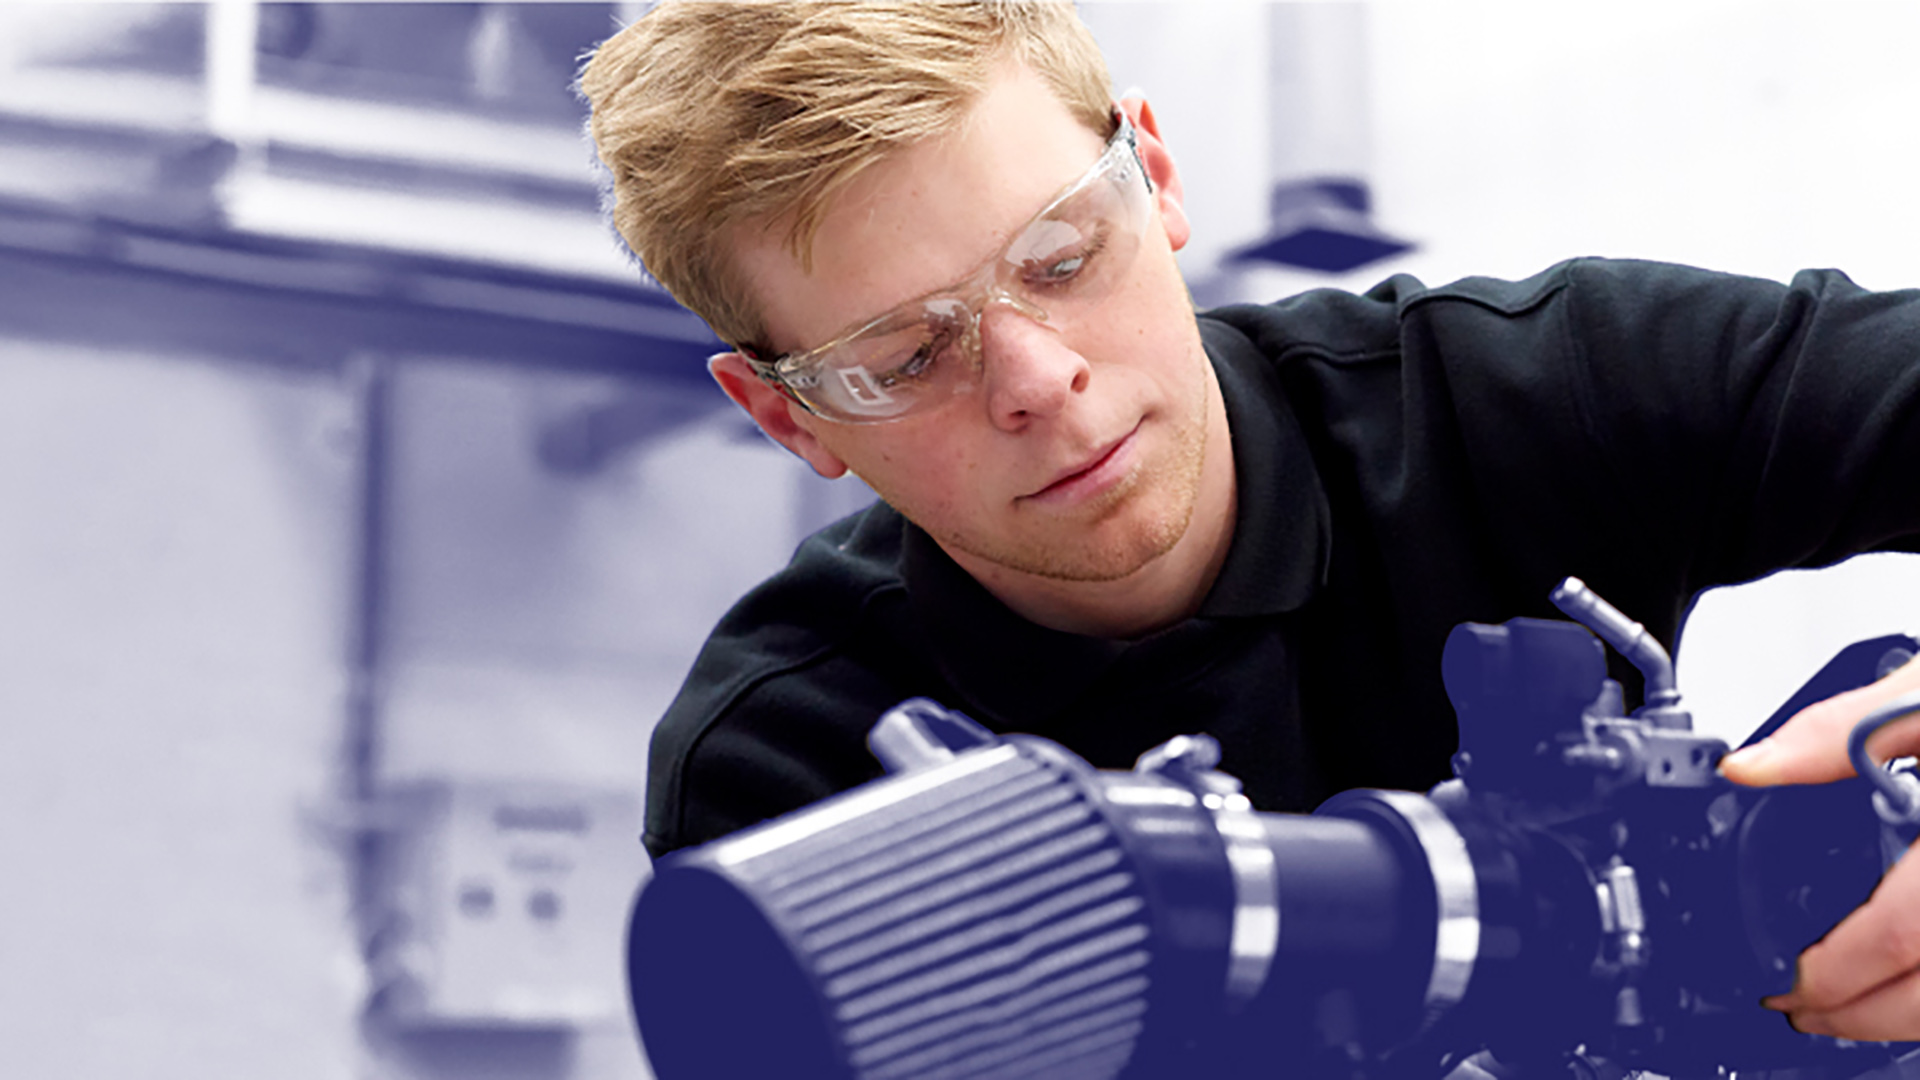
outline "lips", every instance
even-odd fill
[[[1104,447],[1091,457],[1058,472],[1042,487],[1022,498],[1046,501],[1069,499],[1101,489],[1124,474],[1124,462],[1138,429],[1137,425],[1125,435]]]

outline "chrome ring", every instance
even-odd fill
[[[1253,998],[1266,983],[1277,949],[1280,915],[1277,865],[1260,818],[1246,797],[1237,793],[1204,795],[1202,801],[1212,815],[1215,827],[1223,842],[1234,885],[1235,903],[1231,926],[1226,991],[1229,1004],[1240,1004]]]
[[[1425,998],[1428,1023],[1464,998],[1481,942],[1476,877],[1464,838],[1445,815],[1425,797],[1411,792],[1377,791],[1371,793],[1398,814],[1410,827],[1425,854],[1436,891],[1437,919],[1434,963]]]

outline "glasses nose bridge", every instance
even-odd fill
[[[968,321],[963,337],[965,354],[976,372],[983,367],[982,327],[987,311],[994,305],[1004,306],[1041,325],[1050,326],[1048,313],[1030,300],[1007,288],[996,278],[986,278],[966,302]]]
[[[984,300],[975,310],[974,316],[976,324],[984,318],[989,305],[998,304],[1010,308],[1034,322],[1045,324],[1049,323],[1049,317],[1047,312],[1029,299],[1003,286],[996,281],[988,286]]]

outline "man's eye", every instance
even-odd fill
[[[1067,254],[1044,261],[1035,260],[1037,264],[1027,275],[1029,284],[1040,287],[1057,286],[1068,284],[1084,274],[1096,260],[1104,246],[1104,240],[1093,243]]]
[[[951,334],[941,333],[928,338],[907,358],[881,375],[878,380],[883,386],[891,387],[923,377],[932,367],[941,353],[945,351],[951,340]]]
[[[1058,282],[1068,280],[1077,275],[1086,262],[1087,256],[1083,253],[1059,260],[1045,267],[1040,277],[1044,282]]]

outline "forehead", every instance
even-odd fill
[[[812,347],[899,304],[961,280],[1003,247],[1017,230],[1094,162],[1103,138],[1078,122],[1042,80],[1016,64],[1003,68],[958,129],[899,151],[861,174],[829,204],[813,243],[810,272],[786,248],[784,223],[766,223],[738,232],[733,240],[735,263],[767,329],[768,345],[778,353]]]

